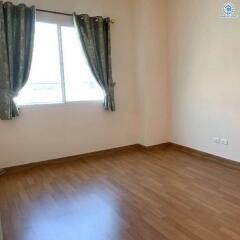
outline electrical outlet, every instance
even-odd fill
[[[228,139],[221,139],[221,144],[226,145],[226,146],[229,145]]]
[[[213,139],[214,143],[220,144],[221,140],[219,137],[214,137]]]

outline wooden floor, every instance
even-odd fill
[[[80,160],[44,166],[17,173],[13,173],[0,177],[0,211],[2,220],[4,240],[168,240],[240,240],[240,171],[169,148],[164,151],[158,148],[147,151],[135,148],[103,156],[87,157]]]

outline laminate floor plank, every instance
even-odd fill
[[[213,162],[200,157],[191,155],[170,147],[164,149],[156,147],[149,150],[140,149],[136,147],[103,155],[78,158],[60,163],[38,166],[18,172],[9,173],[0,177],[0,214],[1,218],[0,229],[0,240],[2,227],[3,240],[240,240],[240,171],[234,168]]]

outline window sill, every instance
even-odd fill
[[[103,103],[103,102],[102,98],[101,100],[89,100],[73,101],[66,102],[52,103],[40,103],[24,104],[19,104],[18,106],[21,108],[42,107],[60,106],[64,106],[81,105],[98,105]]]

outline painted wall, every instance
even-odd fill
[[[116,98],[117,112],[109,113],[103,110],[100,102],[84,102],[60,105],[28,106],[22,107],[22,115],[12,121],[0,121],[0,168],[62,157],[139,143],[150,145],[165,142],[167,138],[167,133],[165,125],[167,121],[166,80],[166,67],[164,61],[166,56],[165,39],[166,35],[164,15],[159,17],[159,9],[154,8],[159,6],[161,13],[166,0],[143,0],[75,0],[61,1],[61,5],[57,0],[21,0],[14,3],[23,2],[36,5],[38,8],[56,11],[84,13],[96,15],[110,16],[116,20],[116,24],[112,26],[112,49],[113,77],[117,84],[116,89]],[[146,16],[153,26],[146,26],[143,22]],[[136,15],[136,9],[141,6],[140,12]],[[143,37],[140,42],[136,41],[138,36]],[[144,34],[150,34],[149,40]],[[140,51],[143,46],[145,51]],[[144,59],[143,63],[138,61]],[[138,79],[140,75],[140,85]],[[137,67],[138,63],[142,66]],[[139,49],[140,53],[136,54]]]
[[[221,9],[226,1],[220,0],[170,0],[168,5],[169,9],[168,22],[169,44],[168,48],[170,61],[169,70],[169,79],[171,82],[171,113],[172,125],[171,140],[176,143],[194,148],[234,160],[240,161],[240,151],[239,147],[240,137],[240,107],[239,109],[240,98],[240,19],[220,19]],[[213,143],[213,137],[229,138],[229,146]],[[240,1],[233,1],[238,11],[240,8]]]
[[[123,0],[119,1],[115,0],[76,0],[60,1],[38,0],[21,0],[16,2],[24,2],[28,4],[34,4],[39,8],[67,12],[87,13],[93,15],[98,15],[109,16],[116,19],[116,24],[112,26],[113,68],[114,79],[117,83],[116,90],[116,99],[117,111],[114,113],[108,113],[103,110],[100,102],[84,102],[61,105],[37,106],[30,106],[22,107],[22,113],[20,117],[12,121],[0,121],[0,167],[3,167],[50,159],[116,147],[138,143],[139,121],[137,83],[135,75],[135,35],[133,23],[134,21],[134,2],[130,0]]]
[[[169,86],[167,76],[168,65],[167,64],[167,1],[163,0],[140,0],[136,2],[136,23],[137,35],[136,42],[137,52],[137,78],[139,86],[140,120],[141,118],[140,133],[141,144],[148,146],[168,142],[169,138],[169,111],[170,107],[169,102]]]
[[[219,19],[220,10],[225,0],[97,0],[75,0],[63,1],[33,0],[24,0],[28,4],[34,4],[39,8],[68,12],[88,13],[92,15],[99,15],[110,16],[116,19],[116,24],[112,27],[113,65],[114,79],[117,83],[116,91],[117,111],[113,113],[108,113],[103,110],[100,102],[84,102],[60,105],[38,106],[29,106],[23,107],[21,116],[13,121],[5,122],[0,120],[0,168],[94,151],[138,143],[146,145],[152,145],[170,141],[234,160],[240,161],[240,154],[238,145],[240,138],[240,112],[239,108],[240,96],[240,57],[240,33],[239,29],[240,19]],[[220,137],[229,139],[229,146],[213,143],[213,137]],[[240,1],[234,0],[235,6],[240,10]]]

